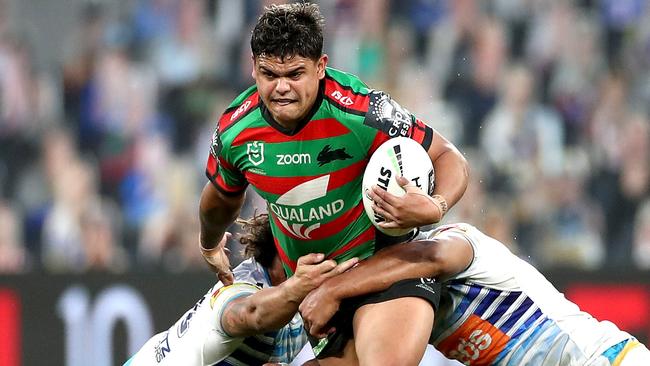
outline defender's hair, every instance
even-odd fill
[[[319,59],[322,54],[323,42],[323,28],[324,20],[320,12],[318,5],[300,2],[291,4],[273,5],[266,7],[264,12],[260,17],[251,35],[251,48],[254,58],[261,55],[277,57],[283,60],[296,55],[314,60]]]
[[[271,267],[274,258],[277,254],[270,227],[268,214],[254,214],[252,218],[248,219],[243,219],[239,218],[235,221],[242,227],[243,231],[239,240],[244,247],[243,253],[246,258],[254,257],[256,261],[266,268]]]

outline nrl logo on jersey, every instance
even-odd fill
[[[255,141],[247,143],[247,149],[248,159],[252,164],[256,166],[261,164],[264,160],[264,143],[260,141]]]

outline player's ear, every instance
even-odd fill
[[[251,75],[253,79],[256,79],[256,60],[255,56],[251,54],[252,64],[252,70]]]
[[[325,76],[325,71],[327,64],[328,60],[328,56],[327,54],[323,54],[319,59],[316,66],[317,68],[318,79],[323,79]]]

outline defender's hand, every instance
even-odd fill
[[[397,182],[406,191],[405,195],[398,197],[382,189],[375,185],[369,192],[369,196],[373,201],[373,210],[384,217],[386,221],[379,224],[382,228],[391,229],[400,228],[404,229],[417,227],[436,223],[440,221],[446,210],[446,204],[443,198],[438,195],[434,198],[430,196],[417,187],[409,185],[410,181],[403,177],[397,177]]]
[[[336,329],[327,325],[338,310],[340,305],[340,300],[333,297],[326,286],[321,286],[308,294],[299,307],[299,311],[303,320],[305,329],[313,336],[319,338],[323,338]]]
[[[319,286],[327,279],[344,272],[358,263],[358,258],[355,257],[337,265],[335,260],[325,260],[325,255],[321,253],[312,253],[298,258],[297,267],[294,275],[287,280],[286,287],[291,300],[298,302],[302,301],[307,294]]]
[[[200,244],[200,249],[204,259],[212,271],[215,272],[219,280],[225,285],[231,285],[234,281],[234,277],[231,270],[228,255],[229,251],[225,246],[227,241],[233,234],[226,232],[217,246],[211,249],[206,249]]]

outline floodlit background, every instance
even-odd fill
[[[471,162],[471,184],[463,199],[445,219],[445,223],[460,220],[475,224],[542,268],[561,266],[594,268],[613,267],[650,268],[649,140],[650,70],[650,4],[641,0],[496,0],[492,1],[388,0],[356,1],[319,1],[326,19],[326,50],[333,66],[358,74],[372,87],[389,91],[399,102],[457,144]],[[234,96],[251,84],[249,38],[251,26],[267,1],[200,1],[186,0],[90,1],[0,0],[0,271],[5,273],[109,271],[113,272],[159,270],[178,272],[203,269],[197,248],[197,207],[210,138],[217,117]],[[266,208],[252,198],[243,215]]]
[[[0,283],[0,325],[6,334],[0,364],[12,366],[47,356],[57,365],[120,364],[154,331],[164,329],[200,296],[203,287],[212,282],[198,250],[198,202],[213,129],[218,116],[237,94],[252,84],[249,33],[263,6],[272,1],[238,0],[0,0]],[[500,239],[563,286],[586,280],[590,285],[567,289],[569,297],[644,339],[650,339],[650,294],[647,274],[650,269],[650,3],[642,0],[318,0],[326,19],[326,49],[332,66],[360,75],[371,87],[385,91],[456,144],[471,162],[471,183],[464,197],[449,213],[443,222],[466,221]],[[242,215],[265,211],[264,204],[251,193]],[[127,324],[116,335],[87,336],[92,329],[115,329],[104,324]],[[116,309],[108,318],[97,315],[98,309]],[[240,260],[236,243],[232,243],[234,265]],[[44,285],[51,292],[31,302]],[[620,273],[629,273],[621,286]]]

